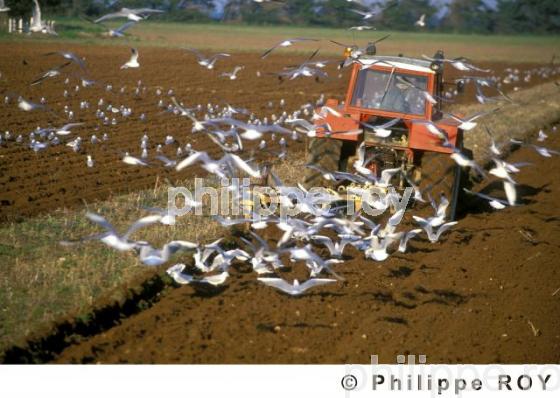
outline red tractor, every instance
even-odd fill
[[[347,171],[359,145],[365,143],[366,157],[374,160],[367,166],[379,176],[383,169],[401,167],[402,171],[391,182],[396,188],[403,188],[411,182],[433,196],[443,193],[450,202],[448,215],[452,220],[455,216],[461,183],[461,169],[450,157],[452,146],[444,146],[442,141],[428,129],[434,125],[447,135],[448,142],[461,150],[463,137],[456,121],[443,117],[442,109],[443,81],[443,63],[403,57],[366,55],[354,62],[345,102],[341,104],[332,98],[324,104],[333,111],[322,112],[323,118],[316,121],[316,125],[329,125],[330,131],[318,129],[316,138],[310,139],[307,161],[329,171]],[[390,135],[384,138],[364,125],[379,125],[392,120],[398,122],[391,129]],[[316,169],[310,169],[306,171],[305,186],[324,186],[321,175]],[[345,187],[331,187],[341,190]],[[429,127],[425,122],[433,122]]]

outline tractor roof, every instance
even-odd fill
[[[431,62],[427,60],[404,57],[394,56],[363,56],[359,58],[361,62],[366,65],[371,64],[372,66],[375,62],[375,65],[395,67],[400,69],[404,69],[434,74],[435,72],[430,68]]]

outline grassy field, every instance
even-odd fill
[[[119,230],[126,230],[130,224],[140,217],[149,214],[142,206],[156,206],[165,207],[167,200],[167,185],[160,185],[151,189],[132,194],[117,196],[109,200],[88,205],[82,210],[62,210],[55,213],[0,226],[0,303],[0,354],[7,345],[22,343],[28,336],[65,316],[85,317],[96,301],[102,299],[107,302],[122,300],[127,287],[136,282],[140,283],[151,275],[162,270],[141,267],[134,253],[118,253],[97,242],[91,242],[66,248],[58,243],[62,240],[73,240],[100,231],[84,217],[87,211],[100,213]],[[138,232],[138,237],[160,246],[171,240],[178,239],[204,242],[219,235],[219,225],[208,217],[182,217],[174,227],[157,226]]]
[[[390,33],[391,37],[378,47],[381,54],[404,54],[410,56],[430,55],[439,49],[443,49],[449,57],[465,56],[476,60],[518,62],[548,62],[554,53],[560,50],[557,36],[510,36],[488,35],[468,35],[416,32],[397,32],[375,31],[353,33],[342,29],[305,27],[275,26],[246,26],[223,24],[162,23],[155,21],[146,21],[130,29],[126,38],[119,39],[104,37],[104,28],[86,21],[75,19],[57,19],[58,37],[15,35],[8,35],[5,31],[0,34],[0,40],[7,40],[17,42],[21,40],[39,40],[51,42],[68,41],[81,44],[100,45],[116,44],[134,46],[192,47],[216,50],[260,52],[281,40],[292,37],[307,37],[319,39],[320,43],[298,44],[287,51],[306,52],[320,48],[323,54],[331,56],[342,54],[342,48],[328,42],[332,40],[350,44],[355,42],[361,45]],[[111,23],[112,28],[120,25]]]

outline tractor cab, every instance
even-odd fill
[[[457,122],[452,119],[442,119],[443,68],[440,63],[417,59],[394,56],[364,56],[354,63],[344,105],[339,104],[336,100],[328,100],[326,105],[339,110],[343,116],[339,117],[329,113],[326,118],[318,123],[327,122],[331,128],[330,136],[337,139],[358,141],[362,139],[366,141],[366,145],[381,145],[413,150],[414,149],[450,153],[452,149],[442,145],[441,140],[432,134],[424,121],[433,122],[438,128],[446,133],[451,144],[455,145],[458,132]],[[394,119],[401,119],[394,128],[390,137],[380,137],[362,124],[379,125]],[[364,134],[350,134],[346,132],[355,130],[362,130]],[[346,134],[336,134],[343,131]]]
[[[364,115],[410,119],[415,119],[419,118],[431,120],[434,107],[422,93],[427,92],[434,97],[440,95],[437,89],[439,75],[431,67],[431,62],[399,57],[386,57],[369,57],[360,59],[360,63],[354,65],[346,99],[346,111],[351,112],[358,112]]]

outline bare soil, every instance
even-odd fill
[[[81,136],[84,141],[82,152],[76,154],[68,147],[61,145],[36,153],[28,148],[28,134],[37,127],[60,126],[69,121],[48,112],[21,112],[14,103],[6,104],[0,100],[0,131],[11,131],[13,138],[22,133],[25,143],[6,142],[0,147],[0,221],[14,220],[64,207],[73,207],[118,194],[154,186],[157,180],[166,178],[173,182],[191,177],[196,173],[189,169],[181,173],[169,172],[160,167],[143,168],[127,166],[120,161],[125,150],[139,157],[140,138],[146,133],[150,138],[149,154],[154,157],[156,144],[163,142],[167,134],[173,135],[181,146],[191,142],[193,148],[218,155],[217,147],[203,135],[190,134],[191,124],[187,119],[166,114],[157,105],[160,98],[166,106],[172,102],[167,90],[173,89],[174,95],[188,107],[209,103],[247,108],[261,116],[291,112],[308,102],[315,103],[322,93],[328,98],[344,99],[349,76],[348,70],[338,71],[334,61],[327,69],[330,78],[317,84],[312,78],[281,82],[271,73],[281,71],[284,66],[299,64],[305,57],[281,53],[273,54],[264,61],[256,54],[235,54],[229,59],[219,61],[214,72],[197,66],[193,54],[178,49],[139,48],[141,68],[137,70],[120,70],[120,66],[129,59],[129,48],[114,46],[87,46],[23,43],[18,44],[0,43],[0,95],[20,95],[37,103],[44,96],[53,112],[63,116],[64,105],[75,112],[74,122],[86,122],[84,126],[73,129],[72,137]],[[86,59],[90,78],[98,82],[95,86],[74,91],[80,71],[74,64],[64,70],[70,78],[70,84],[64,84],[64,77],[49,79],[35,87],[28,85],[43,72],[64,62],[58,55],[44,56],[50,51],[72,51]],[[117,126],[105,126],[94,116],[99,98],[106,100],[101,110],[118,120]],[[133,108],[133,115],[125,119],[105,110],[108,104],[118,107],[122,105]],[[219,77],[220,73],[232,70],[235,65],[244,65],[238,80],[232,81]],[[104,132],[110,136],[109,142],[93,145],[88,142],[93,133],[100,139]],[[481,66],[491,68],[499,75],[504,75],[507,64],[489,63]],[[521,88],[541,83],[542,79],[535,78],[528,82],[518,82],[505,89]],[[470,89],[455,102],[470,102],[474,98]],[[86,167],[86,154],[92,155],[96,165],[92,170]],[[133,93],[139,80],[146,89],[138,96]],[[457,71],[448,68],[447,81],[459,76]],[[90,101],[90,110],[79,110],[80,101]],[[292,152],[303,148],[303,143],[292,142]],[[165,155],[174,156],[175,145],[165,149]],[[536,65],[523,64],[518,66],[521,71]],[[138,119],[143,112],[148,117],[144,123]],[[105,90],[107,84],[113,85],[112,93]],[[158,88],[163,92],[159,97],[155,92]],[[70,93],[66,99],[63,94],[66,89]],[[285,106],[280,106],[280,99],[285,99]],[[263,77],[257,77],[258,70]]]

